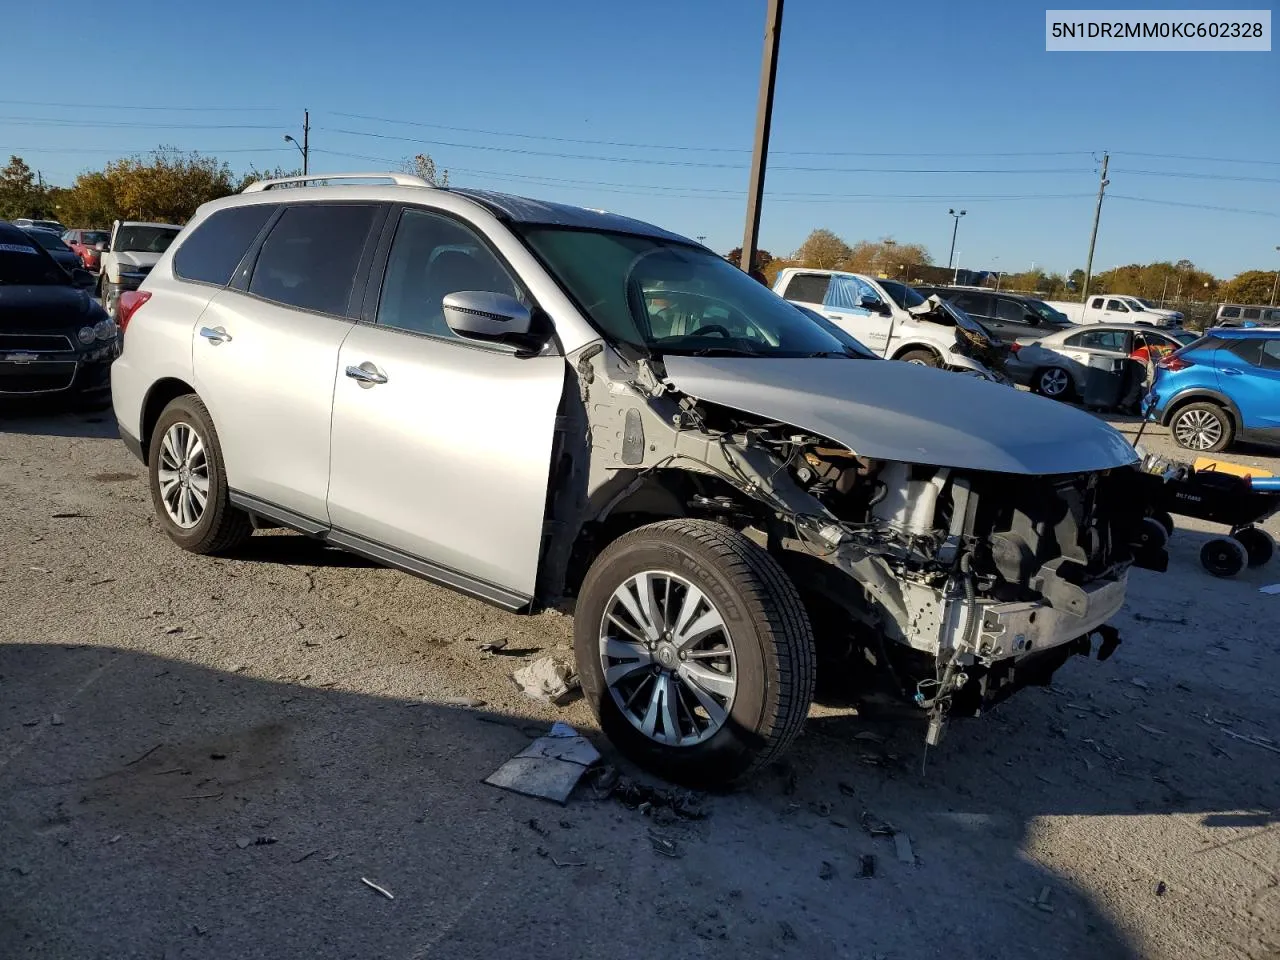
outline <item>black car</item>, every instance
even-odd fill
[[[89,293],[95,278],[80,267],[64,271],[28,232],[0,221],[0,399],[69,397],[92,405],[109,399],[109,366],[119,352],[118,328]]]
[[[960,308],[1001,339],[1008,342],[1035,340],[1074,326],[1068,317],[1040,300],[1023,295],[964,287],[916,287],[924,297],[936,295]]]
[[[37,228],[21,228],[50,254],[52,258],[59,266],[68,271],[83,266],[80,257],[64,242],[59,235],[48,230]]]

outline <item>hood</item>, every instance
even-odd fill
[[[25,333],[73,329],[95,324],[105,316],[86,292],[69,285],[40,285],[8,286],[0,285],[0,333]]]
[[[702,400],[796,426],[838,442],[858,454],[877,459],[1013,474],[1044,475],[1092,471],[1134,464],[1139,458],[1121,433],[1091,415],[1061,403],[970,377],[913,364],[823,358],[793,359],[688,357],[669,355],[663,358],[669,382],[679,391]]]
[[[141,266],[150,267],[155,265],[162,255],[161,253],[137,251],[112,251],[116,256],[117,262],[121,265]]]

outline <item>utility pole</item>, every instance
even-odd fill
[[[958,223],[960,218],[966,215],[967,211],[962,209],[958,213],[953,209],[949,209],[949,214],[954,218],[953,232],[948,261],[948,269],[952,268],[955,251],[956,238],[958,230]]]
[[[757,114],[748,192],[746,218],[740,265],[743,271],[750,272],[755,265],[769,141],[784,0],[768,0]]]
[[[284,135],[284,140],[293,144],[301,152],[303,164],[302,172],[305,177],[309,172],[309,110],[304,110],[303,140],[301,144],[291,135],[288,134]]]
[[[1109,183],[1107,176],[1109,161],[1109,154],[1104,152],[1100,175],[1100,182],[1086,265],[1085,277],[1082,294],[1082,302],[1087,303],[1092,275],[1092,266],[1101,211],[1105,188]]]
[[[1280,268],[1277,267],[1276,276],[1273,282],[1273,286],[1269,306],[1275,306],[1277,294],[1277,287],[1280,286]],[[1277,252],[1280,252],[1280,245],[1275,247]]]

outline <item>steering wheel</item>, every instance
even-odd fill
[[[732,335],[728,329],[722,325],[718,324],[709,324],[698,328],[690,333],[689,336],[698,336],[704,334],[717,334],[725,338],[731,338]]]

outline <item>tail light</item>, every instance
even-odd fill
[[[1009,349],[1011,353],[1016,355],[1022,349],[1022,345],[1015,341],[1014,341],[1009,344]]]
[[[151,298],[151,291],[124,291],[119,298],[118,321],[121,333],[125,331],[129,322],[138,309]]]
[[[1175,354],[1164,357],[1157,362],[1157,366],[1162,369],[1174,372],[1180,371],[1195,365],[1193,362]]]

